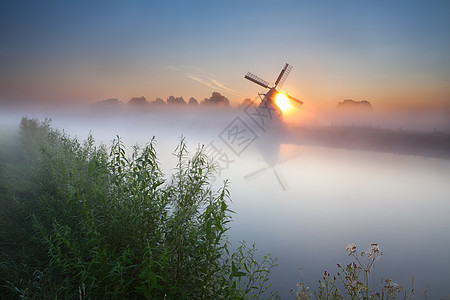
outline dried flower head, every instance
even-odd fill
[[[377,243],[371,243],[371,246],[370,251],[362,251],[361,254],[362,257],[366,257],[369,259],[374,259],[377,257],[382,255],[382,253],[379,248],[379,244]]]
[[[356,253],[356,244],[352,243],[349,244],[348,242],[346,245],[346,250],[349,254],[347,255],[351,255],[355,253]]]
[[[371,243],[371,250],[372,254],[377,255],[382,255],[382,252],[380,252],[379,245],[378,243]]]

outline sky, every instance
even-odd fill
[[[114,97],[126,103],[130,98],[144,96],[151,102],[157,97],[182,96],[187,100],[193,96],[200,101],[217,91],[229,98],[233,104],[238,104],[245,98],[254,98],[262,88],[243,78],[248,70],[273,84],[285,62],[294,66],[283,87],[286,92],[304,102],[306,106],[324,106],[335,105],[344,99],[367,100],[375,107],[401,106],[438,107],[450,107],[450,1],[302,1],[173,1],[20,1],[5,0],[0,2],[0,103],[83,102],[95,102]]]

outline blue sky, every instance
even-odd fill
[[[69,101],[92,102],[113,97],[126,101],[134,96],[144,96],[149,100],[159,97],[182,96],[186,99],[193,96],[201,100],[215,91],[221,92],[236,104],[246,97],[252,98],[262,89],[242,78],[248,70],[270,82],[274,81],[285,62],[291,63],[294,67],[283,88],[293,96],[316,105],[334,104],[347,98],[358,100],[367,99],[380,105],[450,105],[450,1],[180,1],[2,1],[0,5],[0,102],[23,101]]]

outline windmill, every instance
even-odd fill
[[[283,109],[286,105],[295,107],[300,108],[303,102],[289,95],[277,90],[281,88],[293,67],[287,63],[286,63],[275,82],[274,86],[270,87],[270,83],[253,74],[249,72],[243,77],[269,90],[266,94],[259,94],[261,98],[261,102],[260,106],[262,105],[267,107],[268,106],[276,108],[282,113]]]
[[[291,107],[300,108],[303,102],[291,96],[279,91],[293,67],[287,63],[286,63],[272,87],[268,82],[249,72],[244,77],[244,78],[269,90],[266,94],[259,94],[261,101],[258,108],[260,110],[268,111],[268,108],[279,112],[279,116],[284,112],[282,111]],[[275,131],[269,131],[265,130],[264,138],[260,141],[259,150],[267,166],[253,172],[244,176],[244,179],[251,180],[267,170],[272,169],[273,173],[282,189],[286,191],[287,185],[283,177],[275,167],[279,164],[278,159],[278,153],[282,142],[279,127],[275,127]],[[283,123],[279,117],[279,123]],[[259,111],[256,115],[260,116]]]

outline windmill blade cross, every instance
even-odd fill
[[[266,81],[253,74],[249,72],[243,77],[265,88],[269,88],[269,83]]]

